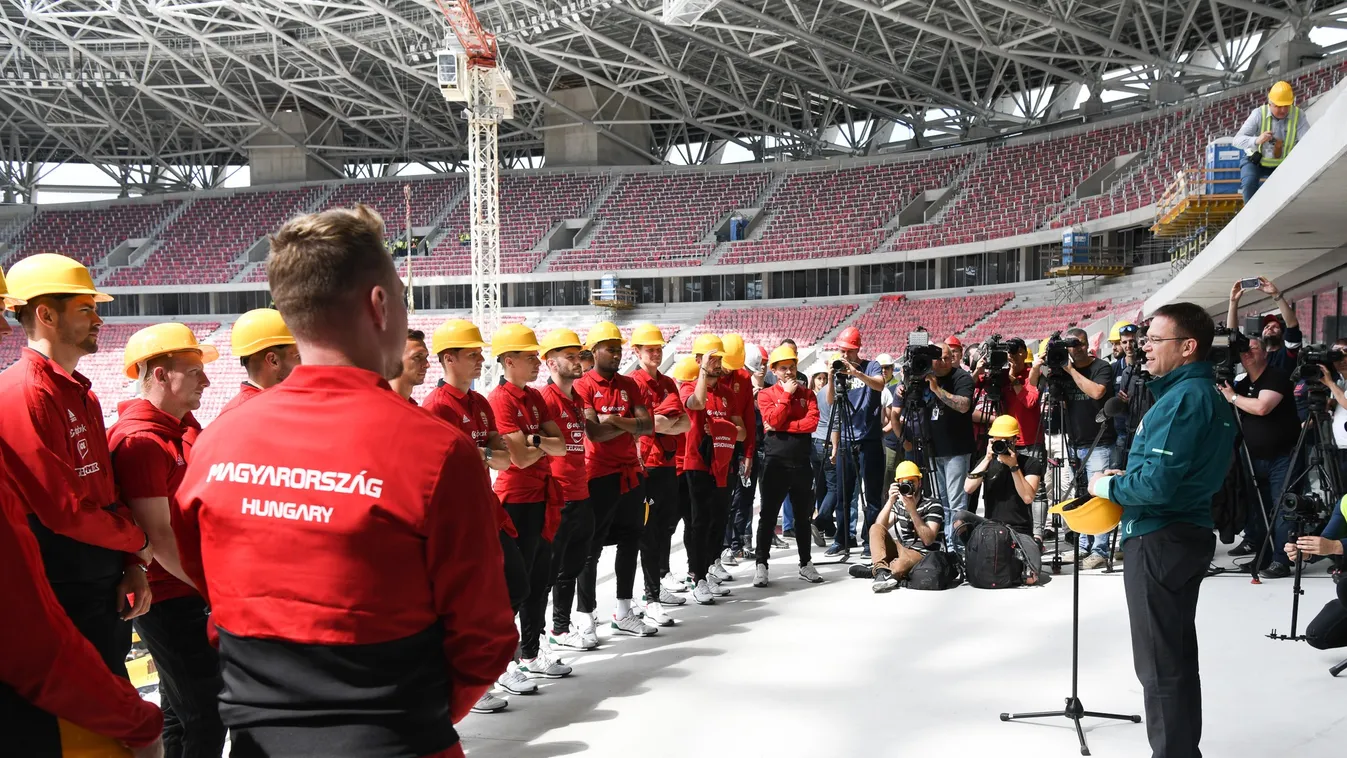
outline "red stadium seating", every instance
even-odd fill
[[[169,215],[180,207],[180,201],[166,201],[157,203],[122,203],[89,210],[43,209],[14,241],[14,251],[8,258],[6,265],[26,256],[41,253],[59,253],[75,259],[88,266],[94,266],[125,240],[145,237]]]
[[[998,312],[985,322],[968,331],[962,338],[968,344],[980,342],[994,334],[1000,334],[1003,338],[1018,337],[1028,340],[1047,338],[1052,332],[1075,326],[1084,328],[1104,315],[1103,311],[1111,305],[1110,299],[1080,303],[1026,308],[1007,308]]]
[[[906,349],[909,334],[920,326],[929,331],[932,342],[939,342],[952,335],[960,334],[1014,297],[1010,291],[980,295],[949,298],[909,299],[901,295],[885,295],[860,317],[854,324],[861,333],[863,354],[871,358],[886,352],[896,358]]]
[[[849,303],[825,305],[745,308],[741,309],[718,308],[711,311],[704,322],[694,327],[692,335],[735,333],[743,336],[746,342],[757,344],[770,350],[786,338],[794,339],[800,348],[813,345],[844,320],[853,314],[859,306]]]

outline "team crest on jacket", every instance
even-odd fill
[[[81,458],[87,457],[88,451],[88,447],[86,439],[80,439],[77,444],[77,448]]]
[[[628,394],[624,389],[620,391],[620,397],[623,403],[628,402]]]
[[[533,406],[531,408],[534,421],[535,425],[540,422],[540,414],[539,410],[537,406]]]
[[[486,428],[488,421],[485,412],[480,412],[480,422],[483,428]]]

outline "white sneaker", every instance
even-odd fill
[[[497,684],[509,694],[519,695],[531,694],[537,692],[537,684],[521,671],[517,664],[511,663],[507,669],[498,680]]]
[[[548,645],[553,648],[562,648],[576,650],[590,650],[598,644],[596,640],[592,646],[578,631],[574,629],[560,634],[550,631],[548,632],[547,637]]]
[[[599,645],[599,639],[597,633],[597,614],[592,612],[587,614],[580,613],[580,622],[577,629],[587,649],[593,649]]]
[[[716,597],[722,597],[730,594],[730,590],[722,585],[722,583],[712,577],[708,574],[706,579],[703,580],[711,594]]]
[[[680,606],[686,604],[686,599],[668,590],[667,588],[661,587],[659,595],[658,602],[664,605]]]
[[[684,593],[690,591],[686,582],[687,576],[679,577],[671,573],[665,575],[661,579],[661,584],[662,588],[674,593]],[[660,602],[664,602],[662,598]],[[663,592],[660,596],[663,597]]]
[[[540,651],[536,658],[521,660],[518,667],[521,672],[527,675],[549,679],[558,679],[569,675],[572,671],[572,667],[563,663],[560,659],[554,659],[546,651]]]
[[[717,559],[708,571],[708,575],[713,576],[722,581],[731,581],[733,577],[723,566],[721,560]]]
[[[755,568],[753,584],[754,587],[763,588],[768,586],[768,566],[759,562]]]
[[[722,564],[733,566],[737,566],[739,563],[733,549],[725,548],[716,564],[724,563]]]
[[[714,595],[710,590],[706,582],[707,581],[701,580],[692,588],[692,595],[694,602],[700,605],[710,605],[715,603]]]
[[[659,631],[654,627],[648,625],[633,611],[629,611],[626,615],[619,619],[615,613],[611,625],[613,631],[640,637],[653,636]]]
[[[812,583],[823,583],[823,579],[811,562],[800,567],[798,576],[802,580]]]
[[[659,627],[669,627],[675,624],[674,620],[664,609],[661,603],[657,602],[647,603],[644,613],[644,620],[649,624]]]
[[[470,712],[482,714],[497,712],[506,708],[508,704],[507,700],[493,695],[488,692],[482,696],[472,708]]]

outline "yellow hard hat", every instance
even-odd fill
[[[895,481],[900,481],[906,479],[921,479],[923,475],[918,465],[914,462],[905,460],[899,463],[895,475]]]
[[[1269,103],[1275,106],[1290,106],[1294,104],[1295,100],[1295,95],[1292,85],[1285,81],[1277,81],[1271,88],[1268,95],[1268,99]]]
[[[30,301],[42,295],[91,295],[95,302],[112,302],[111,296],[96,290],[88,269],[77,261],[62,255],[51,253],[43,253],[30,256],[19,261],[12,266],[7,275],[7,286],[11,295],[9,300]],[[8,301],[6,307],[13,311],[19,306]]]
[[[0,272],[0,298],[1,304],[5,307],[25,305],[26,301],[8,294],[7,284],[2,272]]]
[[[62,756],[73,758],[132,758],[132,752],[116,740],[87,730],[63,719],[58,719],[59,736]]]
[[[456,348],[479,348],[484,347],[485,343],[477,326],[469,321],[462,319],[453,319],[443,323],[436,328],[432,335],[432,352],[437,355],[446,350]]]
[[[698,336],[694,342],[692,351],[694,355],[710,355],[720,357],[725,356],[725,348],[720,336],[713,334],[703,334]]]
[[[723,364],[727,370],[737,370],[744,367],[746,355],[745,341],[741,335],[731,333],[723,335],[722,342],[724,351]]]
[[[295,344],[295,339],[278,311],[272,308],[261,308],[246,312],[234,323],[231,335],[231,350],[234,356],[242,358],[250,356],[270,347]]]
[[[1128,326],[1133,326],[1133,323],[1127,320],[1121,320],[1112,325],[1109,333],[1108,340],[1112,342],[1118,342],[1121,338],[1121,329]]]
[[[599,343],[605,341],[616,340],[620,343],[624,342],[619,328],[611,322],[603,321],[595,324],[589,331],[586,337],[585,346],[591,350]]]
[[[671,375],[675,380],[683,382],[695,381],[700,371],[700,367],[695,358],[688,356],[677,361],[671,371]]]
[[[582,348],[583,346],[576,332],[568,329],[560,328],[550,332],[540,341],[539,352],[540,356],[545,358],[551,351],[566,347]]]
[[[1122,507],[1105,498],[1086,496],[1062,502],[1050,507],[1050,513],[1061,515],[1071,531],[1085,535],[1100,535],[1109,533],[1121,522]]]
[[[491,354],[498,357],[510,352],[535,352],[539,350],[539,345],[534,331],[526,325],[521,323],[503,325],[491,338]]]
[[[138,364],[156,357],[178,352],[191,351],[199,352],[203,363],[209,363],[220,357],[217,348],[212,345],[199,343],[195,335],[189,327],[180,323],[163,323],[153,325],[140,330],[131,336],[126,345],[124,352],[124,370],[127,377],[134,380],[140,378]]]
[[[666,344],[665,340],[660,329],[655,324],[649,323],[644,323],[634,327],[630,343],[634,346],[662,346]]]
[[[795,349],[787,343],[774,349],[771,353],[768,360],[769,368],[774,367],[778,362],[788,360],[798,360],[798,356]]]
[[[988,433],[990,437],[999,438],[1017,438],[1021,432],[1019,422],[1012,416],[1006,415],[1002,415],[995,418],[989,429]]]

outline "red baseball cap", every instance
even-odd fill
[[[1281,317],[1277,314],[1272,314],[1270,313],[1263,316],[1260,322],[1260,326],[1265,327],[1270,323],[1277,323],[1281,326]]]
[[[952,336],[947,339],[945,344],[950,347],[963,347],[962,343],[957,336]]]

